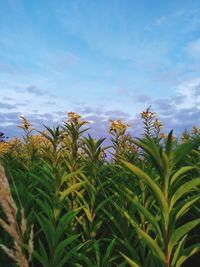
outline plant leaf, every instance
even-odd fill
[[[140,267],[140,265],[139,265],[134,261],[121,252],[120,253],[122,256],[126,261],[129,265],[129,266],[134,267]]]
[[[200,219],[196,219],[192,221],[185,224],[181,226],[173,232],[169,241],[169,258],[171,254],[174,247],[180,239],[195,227],[199,224],[200,224]]]

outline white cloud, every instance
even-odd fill
[[[38,112],[42,114],[45,113],[49,113],[54,114],[55,112],[65,110],[66,106],[70,109],[72,105],[68,100],[56,97],[46,90],[43,90],[36,86],[24,83],[23,85],[19,83],[14,86],[11,84],[4,85],[3,90],[0,89],[0,99],[4,99],[4,103],[0,103],[0,109],[5,108],[7,109],[12,108],[15,112],[19,112],[25,115],[30,115],[33,113]],[[7,100],[4,97],[9,96]]]
[[[200,95],[199,91],[200,87],[200,78],[194,78],[196,79],[191,79],[183,82],[183,83],[178,86],[178,93],[182,96],[184,97],[184,101],[180,104],[177,106],[180,108],[187,108],[198,107],[196,108],[200,109]]]

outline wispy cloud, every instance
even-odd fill
[[[151,97],[148,95],[143,94],[139,94],[135,96],[136,101],[142,103],[149,103],[151,101]]]
[[[196,60],[199,60],[200,58],[200,38],[198,39],[197,39],[190,43],[186,46],[185,50],[188,54],[188,55],[192,57]]]
[[[27,92],[28,92],[37,96],[40,96],[44,94],[44,92],[40,89],[37,87],[33,85],[31,86],[29,86],[26,88]]]
[[[138,113],[150,105],[163,119],[169,128],[183,129],[184,125],[190,127],[192,123],[198,121],[193,117],[199,112],[200,41],[199,37],[200,21],[200,11],[199,0],[187,1],[175,1],[172,5],[171,1],[159,2],[155,5],[147,1],[123,1],[107,0],[97,1],[62,1],[45,1],[36,5],[31,1],[25,1],[22,5],[21,1],[0,1],[0,15],[1,19],[0,36],[0,109],[4,114],[16,112],[16,116],[22,113],[38,125],[42,123],[52,124],[66,118],[66,112],[74,110],[95,123],[93,132],[97,135],[106,132],[109,118],[122,118],[127,122],[132,121],[139,133],[141,126]],[[5,115],[0,125],[5,128],[12,123],[12,115]],[[186,115],[181,118],[181,112]]]
[[[30,69],[19,66],[14,64],[6,63],[0,63],[0,72],[2,73],[6,73],[13,76],[16,75],[26,75],[31,73]]]
[[[167,19],[167,17],[163,15],[163,16],[160,17],[155,20],[155,24],[158,26],[159,26],[164,23]]]
[[[185,108],[189,108],[196,107],[200,110],[200,78],[193,78],[195,79],[190,79],[185,81],[178,86],[178,93],[186,99],[178,106]]]
[[[8,110],[12,109],[15,109],[16,107],[16,106],[11,104],[0,102],[0,109],[10,109]]]

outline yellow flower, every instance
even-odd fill
[[[184,143],[188,142],[188,141],[190,137],[189,132],[188,134],[187,130],[185,130],[182,135],[181,139],[182,143]]]
[[[142,119],[146,120],[155,118],[156,114],[155,112],[148,111],[150,110],[148,108],[147,110],[140,113]]]
[[[163,127],[162,121],[161,123],[156,117],[154,124],[154,128],[155,126],[156,130],[160,131]]]
[[[159,135],[161,139],[167,139],[167,134],[163,133],[159,133],[161,134]]]
[[[68,115],[69,119],[68,117],[68,122],[75,122],[73,123],[77,124],[79,120],[79,119],[82,117],[74,112],[69,112]]]
[[[18,127],[23,129],[27,131],[28,129],[29,131],[29,129],[32,125],[30,123],[25,117],[21,115],[20,118],[22,121],[22,125],[19,125]],[[31,131],[36,129],[33,128],[30,129]]]
[[[17,137],[13,137],[8,143],[10,147],[11,148],[9,148],[13,155],[17,156],[18,155],[21,153],[22,145],[22,144],[21,140]]]
[[[19,138],[17,137],[13,137],[9,142],[10,146],[15,147],[21,144],[21,142]]]
[[[196,135],[200,135],[200,128],[196,126],[193,126],[192,131],[193,134]]]
[[[10,148],[10,144],[5,142],[0,142],[0,154],[4,154],[8,152]]]
[[[45,137],[49,135],[46,133],[45,132],[45,136],[41,135],[32,135],[31,138],[31,142],[34,147],[39,151],[37,152],[41,152],[42,150],[42,148],[46,147],[50,147],[48,148],[52,147],[52,145],[50,141]]]
[[[110,125],[110,131],[108,132],[112,133],[116,133],[120,135],[123,135],[125,132],[127,128],[128,127],[131,125],[122,123],[122,121],[121,120],[113,121],[115,120],[110,120],[111,124]]]
[[[77,114],[74,112],[69,112],[68,114],[68,118],[67,122],[72,122],[76,124],[80,124],[80,123],[84,124],[85,123],[89,123],[86,121],[79,121],[79,120],[81,117],[81,115]]]
[[[68,115],[68,117],[73,117],[75,114],[75,112],[69,112]]]

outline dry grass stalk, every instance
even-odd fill
[[[23,207],[21,210],[21,232],[23,237],[27,229],[26,226],[26,221],[24,211]]]
[[[28,249],[29,253],[28,262],[31,262],[32,258],[33,248],[33,225],[32,225],[29,239],[28,245]]]
[[[23,239],[25,233],[27,228],[26,223],[26,221],[23,207],[21,210],[21,225],[19,226],[17,219],[17,214],[18,210],[16,205],[12,197],[10,190],[9,184],[3,169],[0,165],[0,204],[4,213],[5,213],[7,220],[7,222],[3,220],[0,217],[0,226],[13,238],[14,242],[14,249],[11,249],[7,247],[2,244],[0,244],[0,246],[7,255],[11,258],[21,267],[28,267],[29,265],[29,260],[31,260],[31,257],[33,249],[33,227],[31,228],[31,232],[30,234],[28,248],[29,246],[29,259],[28,261],[23,251],[24,242]]]

